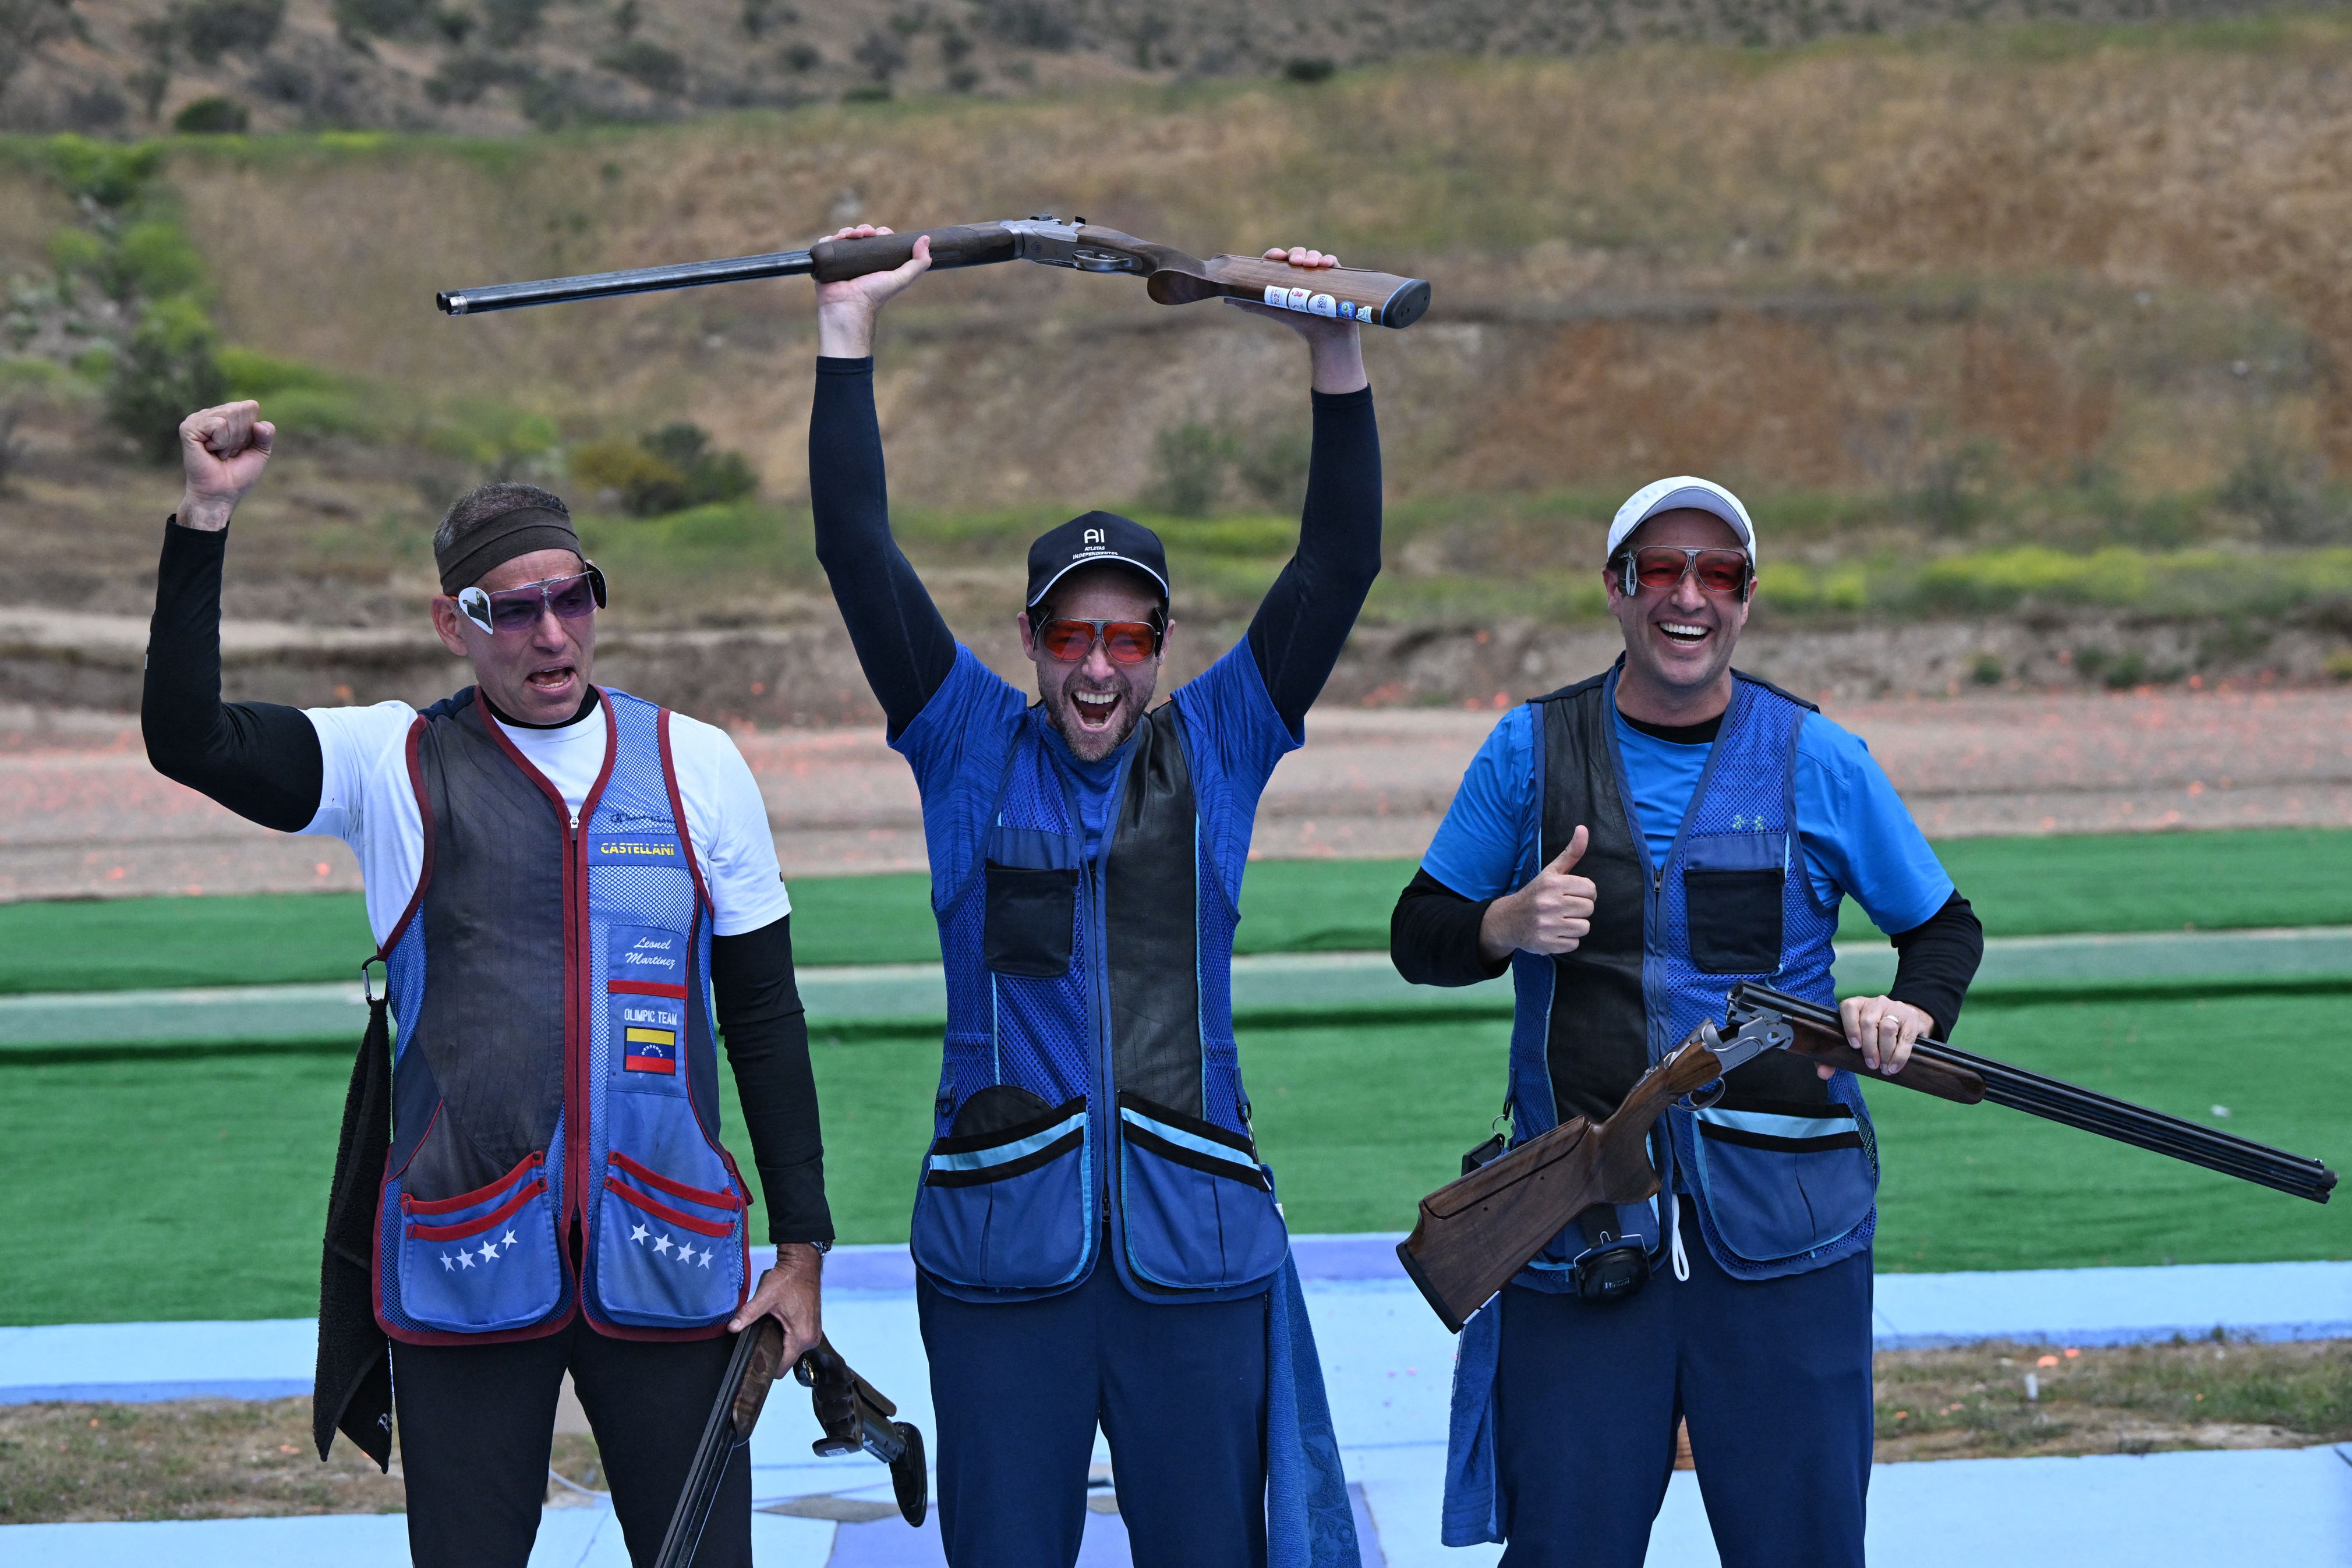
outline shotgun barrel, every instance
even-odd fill
[[[2328,1202],[2337,1174],[2318,1160],[2296,1155],[1967,1051],[1932,1039],[1922,1039],[1914,1046],[1912,1061],[1932,1062],[1939,1071],[1967,1073],[1981,1082],[1986,1101],[2320,1203]],[[1776,1016],[1801,1030],[1801,1052],[1818,1061],[1840,1053],[1854,1056],[1855,1069],[1872,1078],[1848,1046],[1837,1011],[1759,984],[1743,983],[1732,988],[1727,1005],[1727,1025],[1734,1030],[1758,1017]]]

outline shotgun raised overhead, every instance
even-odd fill
[[[806,249],[439,292],[436,302],[446,314],[461,315],[745,280],[806,275],[824,284],[895,268],[911,258],[915,239],[929,235],[933,270],[1024,260],[1080,271],[1142,277],[1151,299],[1169,306],[1226,297],[1370,325],[1402,328],[1419,319],[1428,308],[1432,290],[1426,280],[1347,267],[1307,269],[1257,256],[1222,254],[1204,260],[1168,246],[1075,219],[1065,223],[1048,215],[817,243]]]

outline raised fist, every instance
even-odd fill
[[[184,420],[178,428],[186,484],[177,515],[179,525],[209,532],[226,528],[236,504],[257,483],[270,455],[275,432],[272,423],[259,419],[259,404],[250,400],[197,411]]]

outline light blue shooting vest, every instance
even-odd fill
[[[1215,712],[1205,676],[1144,716],[1122,749],[1110,792],[1114,815],[1091,859],[1068,765],[1041,706],[1004,714],[1009,744],[972,748],[973,764],[936,788],[967,792],[984,830],[973,840],[935,830],[929,834],[949,1013],[932,1144],[923,1162],[910,1231],[913,1258],[937,1289],[963,1301],[1016,1302],[1069,1291],[1108,1259],[1135,1296],[1171,1306],[1268,1295],[1268,1561],[1281,1568],[1356,1563],[1353,1522],[1314,1346],[1270,1169],[1257,1156],[1235,1055],[1229,982],[1240,873],[1251,824],[1208,733],[1234,716]],[[949,695],[977,680],[992,701],[1006,692],[961,648]],[[1228,681],[1240,674],[1270,723],[1278,724],[1254,664],[1212,672]],[[927,797],[926,827],[958,816]]]
[[[1585,824],[1591,838],[1578,870],[1598,886],[1592,932],[1575,952],[1557,958],[1517,952],[1509,1097],[1514,1139],[1526,1140],[1573,1115],[1606,1116],[1638,1078],[1706,1019],[1721,1023],[1729,988],[1751,979],[1825,1005],[1835,1001],[1831,968],[1837,913],[1815,900],[1795,821],[1796,740],[1810,704],[1736,671],[1732,699],[1671,850],[1658,865],[1634,816],[1614,723],[1617,670],[1536,700],[1536,799],[1513,881],[1523,885]],[[1773,1051],[1727,1075],[1722,1100],[1706,1110],[1670,1109],[1649,1144],[1664,1187],[1660,1200],[1621,1212],[1625,1231],[1649,1241],[1654,1262],[1677,1245],[1678,1211],[1664,1195],[1688,1195],[1710,1256],[1734,1279],[1762,1280],[1820,1269],[1868,1246],[1874,1230],[1875,1144],[1859,1087],[1848,1072],[1823,1082],[1805,1060]],[[1455,1368],[1443,1540],[1454,1546],[1503,1540],[1496,1477],[1494,1396],[1501,1329],[1498,1301],[1473,1315],[1461,1335]],[[1553,1294],[1572,1290],[1568,1268],[1583,1243],[1571,1226],[1513,1281]],[[1674,1289],[1670,1270],[1659,1267],[1647,1289]]]

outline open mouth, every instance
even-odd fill
[[[1670,621],[1654,622],[1660,632],[1673,644],[1685,647],[1696,647],[1703,643],[1712,632],[1710,628],[1689,622]]]
[[[1108,729],[1120,700],[1120,694],[1117,692],[1102,693],[1074,691],[1071,695],[1071,709],[1081,728],[1092,732]]]
[[[526,685],[533,691],[551,695],[562,694],[575,679],[575,669],[567,664],[532,671],[525,676]]]

